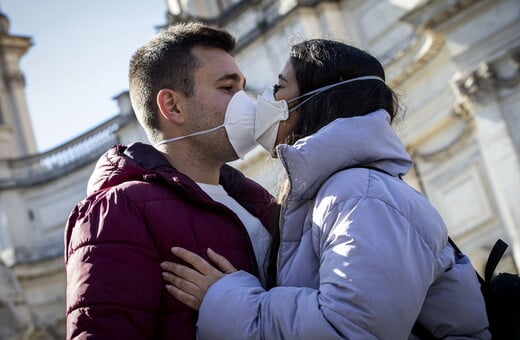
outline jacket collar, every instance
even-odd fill
[[[162,153],[149,144],[135,143],[128,146],[118,145],[113,147],[100,157],[89,180],[87,193],[90,194],[96,191],[109,188],[128,181],[160,181],[180,192],[188,199],[213,205],[214,201],[189,177],[175,169]],[[266,227],[272,232],[274,217],[277,207],[272,196],[257,183],[247,178],[236,169],[226,164],[221,168],[219,181],[229,195],[239,202],[249,211],[259,218]]]
[[[95,169],[89,181],[88,190],[89,193],[97,190],[116,185],[123,182],[134,180],[149,180],[157,177],[161,177],[167,182],[185,187],[190,187],[202,192],[198,186],[191,178],[175,169],[162,153],[150,145],[138,142],[127,146],[121,145],[117,145],[108,150],[98,161]],[[245,177],[237,170],[225,164],[221,170],[220,183],[232,197],[235,192],[239,193],[244,190]]]
[[[395,176],[407,173],[412,166],[412,162],[402,143],[389,123],[390,117],[386,111],[379,110],[363,116],[336,119],[312,135],[299,140],[293,145],[279,145],[276,150],[280,159],[286,170],[290,181],[291,187],[288,198],[295,198],[308,199],[313,198],[325,180],[329,178],[334,173],[347,168],[365,165],[379,168]]]

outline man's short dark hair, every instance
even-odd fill
[[[180,92],[189,98],[193,93],[194,85],[193,74],[199,62],[191,53],[193,46],[203,46],[220,48],[229,53],[236,47],[236,40],[230,33],[222,29],[197,23],[189,23],[175,25],[161,32],[136,51],[130,60],[129,77],[129,86],[130,96],[134,110],[139,121],[147,133],[152,142],[154,141],[160,131],[158,111],[156,100],[157,93],[165,87]]]

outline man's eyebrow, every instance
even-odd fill
[[[282,81],[288,82],[286,78],[284,78],[282,74],[279,74],[278,77],[279,80],[284,80]]]
[[[219,81],[232,80],[238,82],[243,79],[241,77],[241,76],[236,73],[228,73],[223,75],[216,80],[218,83]],[[244,77],[243,82],[243,86],[244,88],[246,84],[246,80]]]

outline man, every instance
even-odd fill
[[[135,53],[130,64],[130,94],[134,110],[149,139],[156,147],[140,143],[115,146],[101,157],[89,181],[87,196],[71,213],[65,232],[65,261],[67,273],[67,338],[137,339],[141,338],[190,339],[195,338],[197,314],[167,293],[159,264],[165,260],[176,261],[169,250],[175,245],[187,248],[207,258],[206,250],[210,248],[229,258],[236,267],[258,275],[270,236],[264,226],[271,230],[275,209],[272,198],[261,186],[246,178],[238,171],[224,163],[238,158],[224,128],[214,128],[222,125],[231,98],[244,87],[245,79],[229,53],[235,48],[235,40],[227,31],[198,24],[178,25],[160,33]]]

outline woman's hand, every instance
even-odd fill
[[[207,291],[211,285],[224,276],[237,270],[227,259],[208,248],[207,252],[208,256],[219,268],[215,267],[198,255],[183,248],[175,247],[170,251],[175,255],[193,267],[192,268],[179,264],[171,262],[164,262],[160,265],[162,269],[166,271],[162,273],[163,278],[172,285],[166,285],[167,290],[177,299],[188,306],[193,309],[198,310]]]

